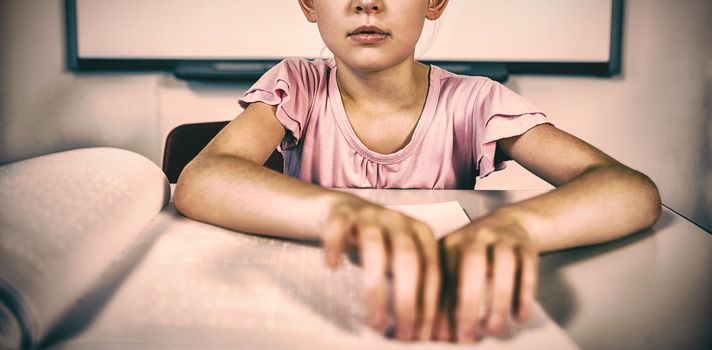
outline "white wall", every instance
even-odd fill
[[[613,78],[538,76],[513,76],[507,84],[545,110],[556,125],[595,145],[623,162],[648,174],[660,186],[664,203],[712,230],[712,70],[712,3],[708,0],[627,0],[625,12],[623,75]],[[124,74],[72,74],[65,69],[63,0],[1,0],[0,5],[0,164],[45,153],[85,146],[106,145],[124,148],[141,153],[160,164],[163,139],[171,128],[181,123],[229,119],[239,112],[235,100],[248,84],[189,84],[164,73]],[[478,184],[478,188],[547,188],[545,184],[515,165],[507,170],[491,176]]]

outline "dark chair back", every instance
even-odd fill
[[[213,122],[186,124],[178,126],[169,133],[166,139],[163,157],[162,168],[168,178],[170,183],[176,183],[179,176],[183,169],[215,136],[215,135],[227,125],[228,121],[222,121],[220,122]],[[266,162],[265,166],[278,172],[282,172],[283,166],[283,159],[280,153],[275,151]]]

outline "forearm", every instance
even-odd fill
[[[534,243],[540,251],[550,251],[604,242],[615,239],[653,225],[657,220],[662,210],[658,190],[652,181],[644,175],[619,164],[595,167],[585,172],[571,181],[554,190],[540,196],[500,209],[498,213],[505,213],[516,218],[530,235]]]
[[[217,225],[239,231],[308,240],[318,239],[319,226],[332,202],[338,196],[344,194],[291,178],[253,163],[233,156],[223,155],[200,155],[183,170],[177,185],[174,198],[174,203],[178,211],[192,219]]]

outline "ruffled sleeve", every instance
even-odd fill
[[[246,108],[251,102],[261,102],[277,107],[276,114],[277,119],[284,127],[288,131],[280,146],[281,150],[288,149],[296,146],[300,139],[311,112],[317,85],[319,81],[319,74],[318,69],[312,62],[302,59],[285,59],[270,69],[249,89],[243,95],[238,101],[241,107]]]
[[[488,80],[479,91],[476,99],[474,115],[475,119],[475,133],[473,149],[474,160],[477,165],[480,177],[484,177],[496,170],[505,169],[504,159],[495,158],[497,141],[501,139],[522,134],[537,125],[548,122],[545,114],[539,109],[519,95],[497,82]]]

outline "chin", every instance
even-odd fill
[[[346,59],[341,61],[345,64],[353,69],[364,72],[373,72],[385,70],[393,67],[407,60],[409,57],[385,57],[382,55],[351,55]],[[411,61],[415,59],[410,56]]]

